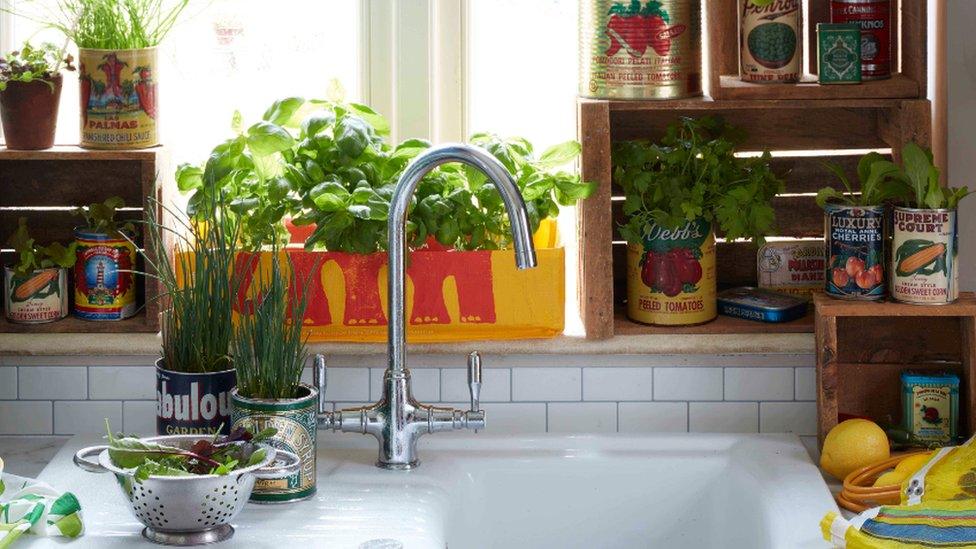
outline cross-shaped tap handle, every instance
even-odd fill
[[[482,380],[482,366],[480,354],[475,350],[468,355],[468,381],[471,398],[471,411],[480,411],[480,396]]]

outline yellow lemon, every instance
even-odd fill
[[[896,470],[893,470],[880,475],[874,483],[873,486],[877,487],[882,486],[899,485],[907,478],[901,473]]]
[[[910,457],[903,460],[895,467],[895,470],[905,476],[905,478],[912,475],[924,466],[932,456],[930,452]]]
[[[843,422],[834,427],[828,434],[824,442],[820,463],[822,468],[837,479],[842,480],[854,470],[886,460],[890,457],[890,452],[888,439],[885,433],[878,425],[871,421],[862,419],[852,419]]]

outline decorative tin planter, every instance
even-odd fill
[[[79,55],[81,130],[80,146],[88,148],[103,149],[123,149],[152,147],[159,143],[157,123],[158,108],[156,75],[157,71],[157,48],[149,48],[126,50],[109,50],[80,48]]]
[[[715,242],[711,224],[701,218],[673,231],[655,224],[645,230],[644,245],[629,244],[628,249],[627,310],[629,319],[642,323],[673,326],[700,324],[713,320],[717,315],[717,290]]]
[[[857,206],[826,204],[825,209],[825,242],[827,262],[825,272],[825,293],[836,298],[859,300],[881,300],[886,294],[884,267],[885,256],[884,251],[885,238],[884,206]]]
[[[106,234],[89,232],[82,229],[75,229],[75,239],[77,243],[77,259],[74,269],[75,298],[74,309],[75,315],[86,320],[121,320],[132,316],[136,310],[136,290],[134,284],[134,274],[130,271],[134,268],[136,253],[135,247],[131,242],[120,236],[114,237]]]
[[[740,30],[740,73],[743,81],[759,83],[790,83],[799,81],[801,75],[803,34],[802,12],[799,0],[782,0],[761,5],[753,0],[739,0]]]
[[[310,498],[316,492],[316,438],[318,391],[309,385],[301,384],[303,395],[298,398],[282,400],[252,399],[240,396],[236,388],[231,392],[233,405],[232,422],[233,427],[242,426],[255,433],[269,427],[277,429],[276,435],[268,441],[274,447],[295,453],[301,460],[301,471],[295,475],[278,479],[258,479],[251,495],[251,501],[262,503],[283,503]]]
[[[916,209],[897,207],[893,211],[892,272],[891,294],[894,299],[906,303],[932,305],[948,304],[957,300],[959,296],[958,279],[958,231],[956,210],[942,209]]]
[[[15,150],[40,150],[52,147],[55,139],[57,119],[63,79],[60,73],[49,80],[37,80],[30,82],[8,82],[6,90],[0,91],[0,119],[2,123],[6,147]]]
[[[46,323],[64,318],[68,313],[67,269],[62,268],[49,268],[35,270],[28,275],[18,276],[12,268],[4,267],[4,308],[6,319],[16,323]]]
[[[220,429],[223,434],[229,433],[231,422],[231,392],[236,385],[236,370],[232,369],[209,373],[185,373],[168,370],[163,367],[163,358],[156,360],[157,387],[156,391],[157,403],[157,434],[162,435],[189,434],[214,434]]]

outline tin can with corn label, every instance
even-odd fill
[[[68,312],[67,270],[59,267],[39,269],[25,274],[19,274],[13,269],[4,266],[4,307],[6,319],[13,323],[35,324],[55,321],[66,317]]]
[[[825,225],[826,245],[825,292],[832,297],[857,300],[881,300],[886,294],[884,271],[884,247],[885,241],[884,206],[853,206],[828,203],[825,207]]]
[[[112,321],[126,319],[136,312],[136,292],[132,270],[135,264],[136,250],[131,242],[122,237],[79,230],[74,231],[77,244],[77,259],[74,269],[75,296],[74,311],[75,315],[86,320],[103,320]]]
[[[812,293],[822,289],[824,285],[825,258],[823,241],[805,241],[803,242],[769,242],[760,248],[757,255],[757,274],[760,288],[804,297],[809,299]]]
[[[698,0],[581,0],[579,4],[579,94],[585,97],[612,99],[672,99],[698,96],[702,95],[702,58],[701,5]]]
[[[740,70],[742,80],[749,82],[766,83],[791,83],[799,81],[801,72],[803,27],[799,0],[773,0],[765,4],[751,0],[739,0],[740,26]]]
[[[152,147],[159,144],[157,121],[158,110],[157,91],[157,48],[114,50],[79,48],[79,87],[81,120],[80,145],[85,148],[102,149],[123,149]]]
[[[890,0],[830,0],[831,23],[854,23],[860,27],[861,59],[861,75],[863,80],[873,80],[891,78],[891,39],[892,9]]]
[[[627,308],[629,318],[639,323],[673,326],[699,324],[713,320],[717,315],[717,291],[715,241],[710,222],[700,218],[676,229],[670,229],[654,224],[646,228],[642,246],[631,243],[628,247]]]
[[[958,250],[957,211],[947,209],[916,209],[896,207],[893,214],[892,265],[891,296],[900,302],[930,305],[951,304],[959,298],[957,258]]]

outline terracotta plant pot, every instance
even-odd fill
[[[49,81],[17,82],[8,82],[6,89],[0,93],[0,114],[7,148],[21,150],[38,150],[50,148],[54,143],[60,97],[62,86],[62,77],[59,73]]]

